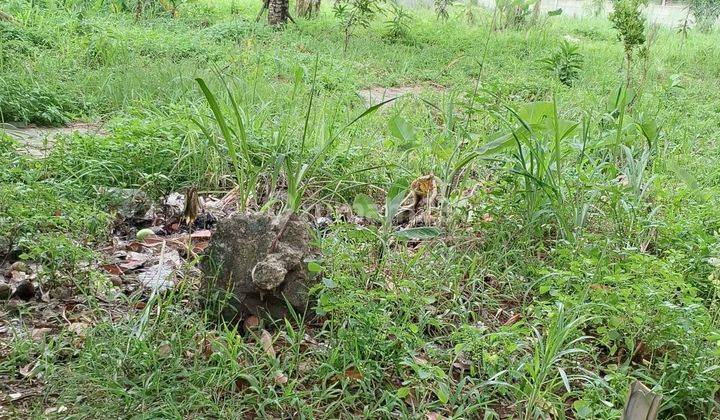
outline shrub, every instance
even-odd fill
[[[82,114],[83,106],[72,102],[59,91],[50,86],[37,84],[28,85],[0,77],[0,121],[13,122],[33,123],[46,126],[57,126],[65,124],[73,117]]]

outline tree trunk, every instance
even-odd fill
[[[289,15],[289,0],[268,0],[268,24],[274,26],[279,26],[284,24],[287,22]]]
[[[321,0],[297,0],[296,9],[297,15],[302,17],[309,18],[314,16],[318,14]]]

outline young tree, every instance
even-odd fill
[[[608,16],[614,28],[618,31],[618,37],[624,44],[626,64],[626,88],[630,86],[632,64],[634,52],[642,47],[646,43],[645,26],[645,19],[640,11],[640,7],[645,5],[647,0],[616,0],[614,3],[614,11]]]

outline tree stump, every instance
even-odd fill
[[[206,307],[221,319],[228,322],[238,322],[252,315],[275,321],[289,316],[289,306],[301,314],[313,307],[309,291],[315,282],[307,267],[307,262],[316,255],[310,248],[309,226],[294,214],[275,216],[262,213],[250,214],[238,214],[219,222],[201,266],[204,276],[201,286],[201,294]]]
[[[660,404],[662,397],[654,393],[639,381],[636,380],[631,386],[621,420],[656,420],[658,415]]]

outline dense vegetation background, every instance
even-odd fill
[[[103,133],[59,136],[44,158],[27,156],[10,136],[0,135],[0,254],[4,268],[17,261],[33,264],[37,282],[49,295],[37,301],[10,300],[1,308],[0,347],[0,416],[155,417],[314,417],[618,418],[630,383],[637,378],[663,396],[662,418],[717,418],[720,375],[720,149],[720,36],[714,31],[651,27],[636,19],[634,1],[611,18],[567,19],[561,16],[533,16],[531,7],[509,7],[498,14],[471,6],[438,5],[438,12],[359,2],[325,6],[314,19],[299,18],[280,29],[254,22],[260,3],[226,1],[148,4],[138,14],[135,3],[1,0],[0,8],[13,18],[0,21],[0,110],[3,121],[56,127],[81,120],[101,124]],[[238,183],[259,201],[257,191],[301,186],[298,210],[312,221],[319,212],[334,221],[315,236],[322,253],[317,320],[265,326],[273,343],[249,330],[211,323],[197,305],[196,282],[190,274],[171,294],[151,296],[141,288],[125,294],[102,267],[114,232],[116,188],[141,189],[154,199],[193,186],[206,195],[222,195]],[[437,175],[440,195],[436,218],[422,240],[396,237],[383,209],[422,175]],[[244,129],[223,137],[196,78],[202,78],[219,99],[220,114],[233,121],[239,108]],[[370,106],[367,94],[382,95],[391,86],[408,94],[343,128]],[[244,144],[239,163],[247,176],[238,175],[225,142]],[[313,164],[313,176],[302,179],[292,169]],[[359,217],[342,221],[349,208]],[[186,260],[188,273],[198,261]]]

